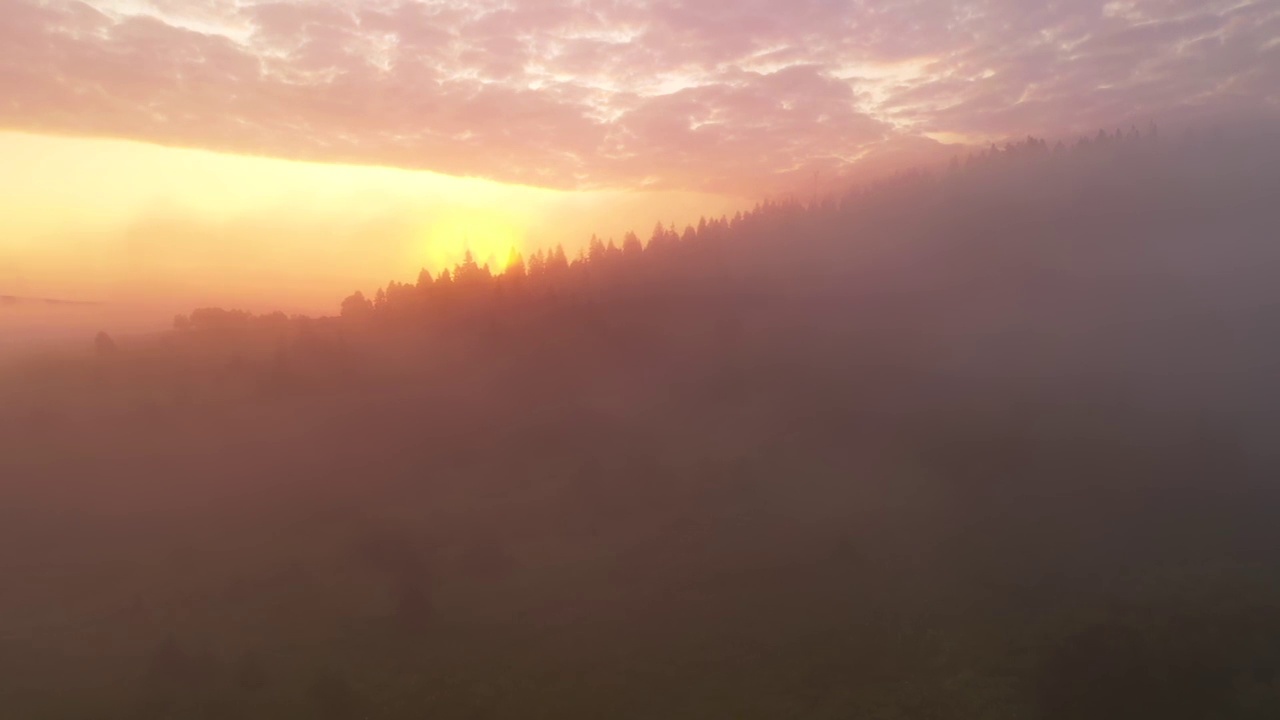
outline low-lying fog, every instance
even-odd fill
[[[25,352],[65,347],[90,346],[96,333],[103,331],[113,335],[124,335],[153,332],[165,329],[172,323],[171,314],[166,315],[158,306],[135,304],[124,305],[83,303],[53,303],[42,300],[0,301],[0,357],[10,357]]]

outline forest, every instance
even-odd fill
[[[817,718],[1243,719],[1280,717],[1280,454],[1275,374],[1280,365],[1280,136],[1267,127],[1167,135],[1150,126],[1055,142],[1031,137],[827,196],[774,198],[738,215],[590,242],[573,258],[558,246],[490,268],[471,261],[335,299],[333,316],[312,318],[203,307],[174,319],[172,330],[148,336],[86,338],[81,352],[53,351],[6,361],[0,382],[0,715],[34,719]]]

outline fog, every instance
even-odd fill
[[[0,700],[19,718],[786,717],[1263,718],[1280,710],[1280,570],[1274,370],[1280,366],[1280,286],[1276,285],[1280,137],[1270,130],[1231,128],[1167,137],[1151,126],[1056,142],[1030,138],[835,195],[763,203],[753,211],[586,245],[576,258],[554,250],[510,259],[505,272],[471,261],[334,299],[331,318],[195,307],[154,333],[96,333],[111,308],[0,309],[0,317],[32,338],[79,337],[68,350],[13,361],[0,380]]]
[[[42,300],[15,300],[0,303],[0,358],[14,358],[36,351],[55,349],[85,350],[92,347],[92,339],[97,332],[104,331],[124,336],[159,332],[172,326],[169,319],[178,308],[163,303],[106,305],[93,303],[49,302]]]

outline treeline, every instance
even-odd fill
[[[341,301],[339,314],[345,324],[429,322],[451,318],[473,319],[532,302],[577,302],[644,293],[723,291],[754,284],[757,289],[787,285],[797,273],[857,274],[857,258],[879,239],[891,236],[905,255],[925,235],[943,256],[971,250],[990,251],[989,241],[1038,248],[1022,231],[1056,235],[1057,227],[1098,228],[1111,235],[1115,222],[1141,222],[1149,232],[1178,225],[1188,212],[1221,200],[1237,203],[1250,201],[1250,187],[1233,199],[1212,181],[1226,166],[1237,166],[1248,150],[1220,134],[1163,140],[1153,125],[1145,131],[1102,131],[1069,144],[1031,137],[954,159],[943,173],[908,171],[887,180],[856,188],[839,197],[768,200],[731,217],[705,218],[682,229],[658,223],[645,239],[630,231],[619,241],[594,236],[571,258],[560,244],[525,257],[513,249],[504,267],[496,269],[477,263],[468,250],[464,261],[435,275],[424,268],[414,282],[393,281],[369,295],[358,291]],[[277,313],[261,316],[233,310],[203,309],[174,320],[178,331],[224,333],[251,327],[280,331],[314,321]]]
[[[1162,148],[1154,124],[1145,132],[1099,131],[1094,138],[1082,138],[1069,147],[1060,141],[1051,148],[1047,140],[1031,137],[954,159],[943,176],[912,170],[892,179],[855,189],[841,197],[803,202],[794,197],[761,202],[750,211],[700,220],[681,229],[658,222],[644,241],[634,231],[626,233],[620,243],[593,235],[571,260],[562,245],[538,250],[527,260],[513,248],[504,268],[497,270],[478,264],[468,250],[463,262],[434,276],[424,268],[414,283],[392,281],[369,297],[358,291],[341,302],[341,316],[355,320],[427,315],[443,311],[460,302],[474,302],[487,293],[523,293],[538,296],[596,296],[638,284],[651,289],[665,280],[682,279],[712,286],[727,279],[730,271],[761,270],[804,254],[806,245],[837,235],[856,242],[856,234],[850,232],[881,211],[911,212],[914,204],[927,204],[938,191],[988,192],[1002,180],[1023,183],[1026,171],[1087,172],[1101,163],[1151,162]]]

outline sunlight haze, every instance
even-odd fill
[[[594,232],[607,241],[632,229],[645,238],[656,221],[682,227],[771,199],[836,194],[853,184],[915,167],[936,167],[967,151],[1031,133],[1060,137],[1158,121],[1168,128],[1221,119],[1275,117],[1276,7],[1268,2],[1149,3],[1103,2],[1014,6],[945,0],[878,8],[869,3],[804,1],[784,11],[764,4],[666,0],[613,3],[337,1],[280,2],[117,0],[60,1],[0,0],[0,158],[0,293],[154,304],[157,311],[204,304],[326,313],[344,293],[456,265],[469,247],[480,262],[500,266],[513,248],[524,254],[562,244],[572,258]]]
[[[1276,720],[1280,715],[1280,397],[1280,0],[0,0],[0,720]]]
[[[389,279],[413,281],[424,267],[434,273],[460,262],[469,248],[479,262],[500,271],[512,248],[525,254],[561,242],[572,255],[594,234],[617,237],[634,228],[646,230],[656,222],[697,222],[699,212],[733,213],[743,199],[699,193],[552,190],[404,169],[301,162],[162,147],[127,141],[0,133],[0,153],[9,171],[0,176],[4,210],[0,220],[0,293],[153,306],[158,318],[205,304],[325,314],[336,312],[337,300],[354,289],[371,289]]]

